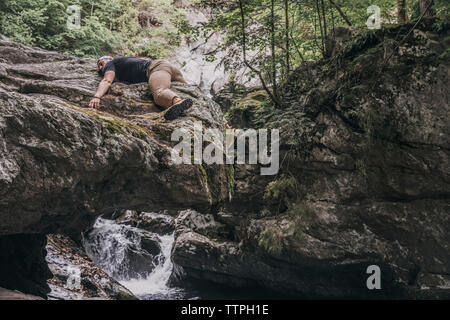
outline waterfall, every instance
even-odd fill
[[[89,237],[83,237],[83,245],[88,256],[93,260],[95,264],[103,269],[116,280],[126,278],[129,266],[125,256],[125,252],[128,247],[134,245],[139,245],[139,238],[135,236],[131,233],[127,235],[128,226],[117,225],[113,220],[98,218],[94,225],[93,229],[89,233]]]
[[[173,269],[173,264],[171,260],[171,252],[174,241],[174,234],[166,235],[159,236],[161,243],[161,253],[164,257],[164,262],[157,265],[153,272],[145,278],[141,279],[133,279],[121,281],[119,282],[139,297],[147,300],[160,299],[170,299],[183,298],[183,290],[178,288],[170,288],[167,284]]]
[[[173,267],[171,259],[171,252],[174,242],[174,233],[163,235],[152,233],[127,225],[119,224],[112,220],[98,218],[92,229],[83,237],[83,245],[87,254],[95,263],[139,298],[147,300],[162,299],[184,299],[184,289],[169,287],[168,283]],[[148,253],[143,242],[151,235],[153,243],[158,245],[159,253],[153,255]]]

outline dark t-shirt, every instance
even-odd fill
[[[148,80],[147,74],[147,70],[150,64],[151,64],[151,60],[147,60],[143,59],[127,57],[118,57],[106,63],[103,69],[103,75],[109,71],[114,71],[116,79],[119,81],[130,83],[134,83],[147,82]]]

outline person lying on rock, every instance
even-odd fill
[[[121,57],[113,58],[109,56],[103,56],[97,60],[97,66],[99,75],[104,77],[99,85],[95,95],[89,104],[90,108],[98,109],[100,104],[100,99],[104,96],[115,79],[128,83],[135,83],[148,82],[149,88],[153,96],[155,103],[167,110],[163,117],[167,120],[172,120],[176,118],[192,106],[192,99],[182,99],[170,89],[171,81],[176,81],[186,83],[180,70],[165,60],[149,60],[127,57]]]

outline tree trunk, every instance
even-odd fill
[[[399,24],[405,23],[407,22],[406,7],[406,0],[397,0],[397,19]]]
[[[242,42],[242,47],[244,64],[251,70],[258,75],[264,90],[266,91],[270,98],[278,108],[282,108],[282,104],[278,98],[278,97],[273,94],[269,89],[266,84],[264,78],[261,73],[260,71],[255,68],[248,62],[246,54],[246,43],[245,20],[245,15],[242,0],[239,0],[239,3],[241,19]]]
[[[323,20],[324,36],[324,43],[326,43],[327,37],[327,28],[326,15],[324,2],[325,1],[321,0],[321,4]]]
[[[434,0],[420,0],[420,11],[421,15],[426,16],[433,16],[434,14],[434,9],[433,11]]]
[[[285,0],[285,23],[286,49],[286,68],[287,72],[286,73],[286,77],[290,72],[290,54],[289,31],[289,17],[288,10],[289,12],[288,0]]]
[[[316,7],[318,18],[320,30],[321,36],[321,50],[324,57],[325,55],[324,39],[324,35],[322,25],[322,20],[320,11],[319,6],[319,0],[315,0]]]
[[[272,84],[274,96],[278,99],[277,80],[276,58],[275,47],[275,7],[274,0],[272,0],[271,3],[271,45],[272,65]]]

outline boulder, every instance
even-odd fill
[[[0,300],[43,300],[43,298],[36,296],[25,294],[19,291],[15,290],[10,290],[2,288],[0,288]]]
[[[47,252],[46,260],[53,275],[48,281],[51,291],[48,295],[48,299],[69,300],[81,300],[92,299],[115,300],[133,300],[137,299],[131,292],[111,277],[103,270],[95,265],[94,263],[75,242],[66,236],[53,234],[47,236],[48,241],[46,246]]]
[[[130,210],[126,210],[122,215],[115,219],[116,223],[120,224],[129,225],[141,229],[154,233],[161,235],[173,233],[175,229],[175,219],[171,215],[163,213],[139,212]]]

